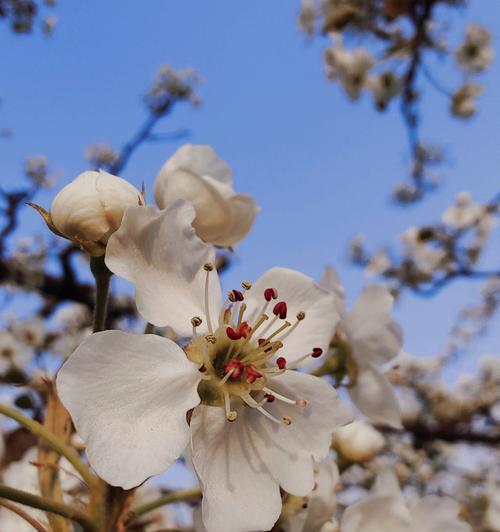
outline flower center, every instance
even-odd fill
[[[285,416],[280,420],[264,409],[264,405],[277,400],[303,408],[307,404],[305,400],[288,398],[268,388],[269,380],[284,373],[287,368],[286,358],[277,355],[287,338],[300,324],[306,317],[305,311],[298,312],[293,323],[287,320],[288,309],[286,301],[278,300],[278,292],[276,288],[266,288],[262,295],[262,304],[260,308],[252,312],[247,311],[245,300],[246,292],[251,289],[251,283],[244,281],[242,285],[243,290],[232,290],[228,293],[216,322],[210,314],[208,300],[210,276],[213,266],[207,263],[204,267],[206,272],[205,291],[205,310],[209,334],[205,336],[198,335],[197,329],[203,321],[198,317],[193,317],[191,321],[193,328],[193,339],[185,348],[188,358],[199,366],[199,370],[202,374],[202,380],[198,390],[203,404],[225,407],[227,421],[234,421],[237,417],[237,412],[230,407],[233,399],[242,401],[246,406],[256,409],[271,420],[278,423],[291,424],[291,417]],[[311,356],[315,358],[322,354],[321,348],[315,348],[303,357],[296,364]]]

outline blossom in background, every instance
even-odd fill
[[[370,494],[362,501],[347,508],[342,516],[341,525],[342,532],[412,532],[471,532],[471,527],[459,518],[459,505],[449,497],[427,496],[420,498],[416,496],[408,500],[402,494],[395,474],[391,469],[385,468],[380,471]]]
[[[191,440],[192,459],[203,493],[203,523],[209,532],[238,532],[270,529],[281,513],[280,485],[286,492],[303,497],[310,493],[314,484],[313,460],[320,461],[329,451],[333,431],[350,420],[350,413],[338,398],[334,389],[321,379],[292,369],[314,356],[319,356],[327,347],[338,320],[335,297],[300,272],[273,267],[252,285],[244,281],[241,290],[231,290],[223,303],[217,273],[213,266],[214,249],[199,239],[192,226],[196,211],[190,204],[180,200],[161,212],[153,207],[128,208],[119,230],[109,239],[105,261],[110,270],[135,284],[138,311],[147,321],[159,327],[169,325],[177,336],[192,339],[182,350],[174,341],[154,335],[137,335],[116,331],[99,332],[86,339],[59,371],[57,382],[59,394],[87,447],[89,461],[98,474],[110,484],[129,489],[169,467]]]
[[[209,146],[195,145],[184,145],[166,162],[160,170],[154,185],[154,196],[159,208],[166,208],[180,199],[189,201],[194,205],[196,216],[193,225],[199,237],[206,242],[223,247],[232,247],[247,235],[253,224],[258,208],[253,198],[247,194],[238,194],[233,190],[231,169]]]
[[[133,185],[121,178],[100,170],[83,172],[73,181],[62,189],[53,200],[50,211],[50,216],[53,224],[58,231],[68,238],[73,240],[93,254],[102,254],[110,236],[120,225],[125,209],[130,206],[136,206],[143,203],[142,195]]]
[[[355,421],[340,428],[335,432],[334,445],[344,458],[354,462],[360,462],[369,460],[373,458],[382,450],[385,445],[385,440],[382,434],[368,423],[361,421]]]
[[[466,30],[464,42],[459,46],[455,52],[455,56],[458,63],[466,72],[479,73],[487,69],[491,64],[494,58],[495,54],[492,44],[492,40],[491,33],[485,28],[476,24],[469,24]]]
[[[353,50],[348,50],[336,44],[324,50],[324,61],[327,78],[331,80],[338,79],[345,91],[351,100],[358,100],[362,90],[366,85],[369,71],[374,67],[375,60],[372,54],[363,48],[357,48]]]
[[[3,373],[12,368],[22,369],[29,363],[32,357],[31,350],[27,348],[25,344],[16,339],[14,335],[7,331],[0,331],[0,373]]]
[[[475,115],[477,111],[477,105],[474,99],[479,97],[483,92],[483,87],[476,83],[466,83],[453,93],[451,101],[451,111],[454,116],[466,119]]]
[[[324,272],[320,284],[336,295],[336,299],[339,303],[339,312],[341,319],[337,331],[338,339],[347,351],[349,362],[355,365],[354,380],[348,389],[352,402],[373,422],[386,424],[396,428],[401,428],[401,417],[398,402],[392,387],[379,368],[399,354],[402,346],[402,330],[390,314],[394,299],[384,286],[367,285],[350,312],[346,311],[343,296],[343,289],[334,268],[327,267]]]
[[[403,86],[403,80],[390,71],[385,71],[377,75],[369,77],[366,81],[366,85],[372,92],[377,109],[381,110],[385,110],[390,101],[401,93]]]
[[[484,211],[484,207],[481,205],[473,202],[471,196],[468,192],[462,192],[456,196],[455,203],[444,211],[442,218],[443,223],[457,229],[462,229],[474,224],[480,219]]]
[[[420,270],[425,273],[431,274],[436,270],[441,268],[448,254],[444,249],[430,245],[426,240],[422,238],[420,229],[414,226],[410,226],[401,236],[401,240],[403,245],[403,253],[405,258],[411,259]]]
[[[336,463],[332,460],[327,459],[316,466],[315,471],[315,486],[313,490],[306,499],[302,498],[293,498],[285,499],[283,514],[280,523],[283,532],[323,532],[336,530],[334,518],[337,505],[335,490],[339,479],[339,472]]]
[[[38,317],[34,317],[24,320],[14,320],[9,328],[16,339],[28,346],[39,348],[43,346],[46,335],[45,325],[43,320]]]

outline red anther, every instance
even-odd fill
[[[273,288],[266,288],[264,292],[264,297],[268,302],[272,300],[270,299],[277,299],[278,295],[278,293],[277,289]]]
[[[286,360],[284,357],[279,357],[276,361],[276,363],[278,367],[280,370],[285,369],[287,361]]]
[[[268,341],[268,340],[264,338],[260,338],[259,340],[258,338],[258,343],[259,347],[265,345]]]
[[[247,376],[246,381],[246,383],[251,384],[255,382],[258,378],[262,377],[262,374],[251,364],[246,367]]]
[[[204,365],[206,364],[202,364],[199,368],[198,371],[202,373],[205,373],[207,370],[206,366]]]
[[[310,355],[314,358],[318,358],[319,357],[323,354],[323,350],[321,349],[322,348],[316,347],[312,349],[312,354]]]
[[[231,372],[230,378],[235,379],[239,377],[242,373],[244,369],[244,365],[243,364],[240,360],[236,359],[231,359],[226,365],[224,369],[226,374],[227,373]]]
[[[273,313],[281,319],[286,319],[287,315],[287,306],[286,302],[282,301],[280,301],[274,306]]]
[[[230,291],[229,295],[229,299],[234,302],[237,301],[242,301],[244,300],[244,296],[242,292],[235,289],[234,289]]]
[[[271,394],[266,394],[265,397],[267,401],[268,402],[270,403],[274,402],[275,398],[275,396]]]
[[[243,321],[240,325],[238,331],[242,336],[242,337],[246,338],[250,335],[251,331],[251,328],[247,321]]]
[[[227,327],[226,329],[226,333],[228,337],[232,340],[237,340],[241,339],[243,335],[242,334],[239,330],[237,331],[235,330],[231,327]]]

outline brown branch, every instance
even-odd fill
[[[18,506],[4,499],[0,499],[0,506],[4,507],[10,511],[16,514],[22,519],[32,526],[37,532],[47,532],[47,529],[38,521],[30,516],[28,513]]]

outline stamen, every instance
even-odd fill
[[[289,368],[290,369],[294,369],[298,367],[301,363],[309,358],[309,357],[316,358],[320,357],[324,351],[320,348],[317,347],[312,349],[312,352],[305,355],[304,355],[293,362],[293,367]]]
[[[231,410],[230,402],[230,398],[229,394],[227,390],[224,390],[224,397],[225,409],[226,417],[227,421],[232,422],[236,420],[237,416],[237,412]]]
[[[205,373],[207,370],[206,366],[204,365],[206,364],[202,364],[199,368],[198,371],[202,373]]]
[[[287,416],[283,416],[283,418],[282,419],[284,424],[288,426],[292,424],[292,420],[291,417]]]
[[[273,396],[274,396],[274,398],[291,405],[297,405],[297,401],[286,397],[278,393],[277,393],[270,389],[266,387],[265,386],[262,390],[267,393]]]
[[[210,273],[213,269],[213,265],[211,263],[207,263],[204,265],[204,269],[206,272],[205,289],[205,293],[204,295],[205,299],[204,303],[208,329],[209,333],[213,336],[213,331],[209,307],[209,279]]]
[[[231,372],[231,378],[235,378],[239,377],[242,373],[244,369],[244,365],[241,361],[236,359],[232,359],[225,367],[225,372]]]
[[[202,320],[200,317],[196,316],[191,319],[191,323],[193,328],[193,336],[195,339],[198,335],[197,334],[196,328],[200,326],[202,324]]]
[[[248,384],[253,384],[257,379],[262,377],[264,375],[257,370],[253,364],[249,364],[246,368],[247,377],[245,382]]]
[[[318,358],[319,357],[323,354],[323,350],[321,349],[322,348],[316,347],[312,349],[312,354],[310,355],[314,358]]]
[[[238,328],[239,329],[242,322],[243,315],[247,307],[245,303],[241,303],[240,306],[238,316],[237,326]]]
[[[226,329],[226,333],[229,339],[230,338],[232,340],[238,340],[242,338],[242,334],[239,330],[235,330],[235,329],[231,327],[227,327]]]
[[[251,326],[251,330],[250,337],[264,322],[270,318],[265,314],[262,314],[259,319],[255,322],[253,326]]]
[[[229,371],[224,375],[224,377],[216,384],[219,386],[223,386],[228,380],[236,370],[237,369],[233,369]]]
[[[265,395],[267,402],[271,403],[275,401],[275,399],[276,399],[274,395],[270,393],[268,393]]]
[[[287,328],[291,326],[291,323],[287,321],[279,328],[275,331],[268,337],[266,338],[268,342],[269,341],[280,333]]]
[[[301,311],[299,311],[296,316],[297,317],[297,321],[292,325],[291,329],[286,332],[280,339],[282,341],[288,337],[296,328],[300,322],[304,319],[305,319],[305,312]]]
[[[252,285],[253,284],[249,281],[244,281],[241,283],[244,290],[247,291],[251,289]]]
[[[245,300],[244,299],[243,293],[240,291],[234,289],[229,292],[228,293],[228,300],[232,302],[241,301]]]
[[[276,288],[266,288],[264,292],[264,297],[269,303],[271,300],[272,299],[277,299],[278,295],[278,292]]]
[[[281,319],[286,319],[287,315],[287,306],[286,302],[282,301],[280,301],[275,305],[273,309],[273,313]]]
[[[276,361],[276,363],[279,369],[285,369],[286,365],[286,359],[283,357],[279,357]]]

